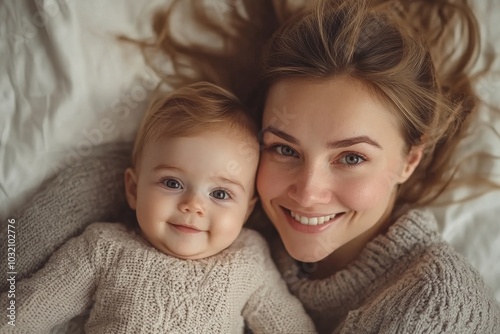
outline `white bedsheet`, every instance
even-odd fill
[[[68,0],[8,1],[0,2],[0,218],[3,224],[8,217],[15,217],[17,209],[31,197],[43,181],[51,177],[61,169],[88,155],[96,145],[113,142],[132,141],[148,96],[158,80],[147,68],[137,47],[116,41],[117,34],[140,38],[151,37],[150,20],[153,9],[168,4],[168,0],[137,1],[131,0],[86,1]],[[442,223],[441,227],[444,237],[472,262],[495,292],[496,299],[500,301],[500,192],[495,192],[464,204],[448,206],[434,209]],[[500,139],[485,124],[492,125],[500,134],[500,115],[483,106],[481,117],[484,123],[479,125],[476,133],[461,146],[461,155],[471,152],[484,151],[500,156]],[[500,48],[500,3],[496,0],[475,1],[484,40]],[[500,75],[491,74],[478,83],[478,89],[485,100],[496,106],[500,106]],[[217,0],[206,0],[207,10],[224,11],[225,7]],[[488,165],[469,166],[500,174],[500,162]],[[495,69],[500,72],[500,64],[496,61]]]

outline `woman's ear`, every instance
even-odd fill
[[[423,157],[424,145],[420,145],[416,146],[413,146],[410,150],[405,159],[406,161],[400,176],[400,182],[398,183],[403,183],[407,181],[413,173],[419,164]]]
[[[127,168],[124,175],[125,179],[125,190],[127,201],[131,209],[134,210],[136,209],[137,197],[137,176],[135,170],[131,168]]]

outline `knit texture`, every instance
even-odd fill
[[[393,225],[389,232],[374,239],[348,268],[325,280],[311,281],[300,277],[299,268],[280,246],[274,251],[283,274],[290,287],[304,304],[323,333],[335,331],[341,333],[500,333],[498,306],[474,269],[437,235],[434,218],[427,213],[413,211]],[[45,263],[52,253],[71,237],[77,235],[92,221],[105,221],[126,211],[123,184],[123,172],[129,163],[130,148],[112,147],[107,154],[97,154],[84,159],[81,164],[65,170],[54,180],[45,185],[34,199],[24,207],[22,215],[17,218],[17,260],[18,279],[31,274]],[[1,247],[0,263],[6,268],[6,247]],[[1,227],[2,240],[6,240],[6,228]],[[0,284],[2,291],[6,290],[6,281],[2,280]]]
[[[130,164],[131,149],[129,145],[104,145],[93,150],[93,154],[76,164],[65,169],[53,179],[44,184],[35,197],[20,210],[20,216],[12,215],[16,220],[16,243],[17,259],[16,263],[17,279],[21,279],[36,271],[47,261],[51,254],[70,238],[81,233],[86,226],[95,221],[119,221],[123,213],[129,211],[126,204],[124,192],[124,171]],[[0,263],[2,268],[7,268],[7,247],[0,247]],[[6,234],[7,230],[5,225],[0,230],[0,240],[7,240]],[[7,280],[0,280],[0,291],[7,291]]]
[[[467,333],[496,334],[500,333],[500,309],[491,291],[486,287],[478,273],[468,263],[465,259],[444,242],[438,233],[434,216],[427,211],[413,210],[399,219],[385,235],[380,235],[367,244],[358,257],[346,269],[339,271],[329,278],[318,280],[308,280],[299,264],[289,257],[280,242],[277,246],[274,253],[279,268],[293,293],[299,298],[315,322],[320,333],[448,333],[452,334]]]
[[[88,227],[82,235],[72,239],[53,255],[45,267],[30,278],[18,283],[16,300],[17,310],[16,328],[2,323],[0,333],[47,333],[54,325],[68,320],[91,306],[90,316],[85,326],[86,333],[243,333],[244,320],[254,333],[315,333],[314,325],[297,299],[290,294],[286,285],[272,260],[265,240],[255,231],[243,229],[236,241],[229,248],[214,256],[199,260],[183,260],[164,254],[148,244],[139,234],[122,224],[104,223],[94,223]],[[7,296],[2,294],[2,309],[6,309]]]

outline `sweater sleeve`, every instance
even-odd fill
[[[272,259],[264,240],[265,253],[264,263],[263,267],[262,284],[251,296],[243,310],[243,315],[248,326],[254,334],[265,333],[277,333],[298,334],[317,333],[314,324],[305,311],[299,300],[290,293],[285,282],[278,271]]]
[[[96,248],[93,241],[93,233],[87,229],[82,235],[70,240],[59,249],[50,259],[45,266],[31,277],[20,281],[15,286],[14,296],[2,292],[1,301],[2,309],[6,311],[7,305],[15,304],[15,326],[3,321],[0,325],[0,333],[47,333],[56,325],[65,321],[81,313],[91,305],[93,292],[95,288],[96,278],[96,270],[92,251]]]
[[[93,153],[80,163],[64,169],[58,173],[57,177],[43,186],[35,197],[19,210],[20,214],[16,220],[16,242],[19,246],[17,253],[19,260],[16,264],[17,278],[22,279],[31,275],[43,267],[52,254],[68,240],[80,234],[90,223],[98,221],[115,221],[125,212],[129,212],[128,206],[125,201],[123,183],[123,173],[130,162],[130,146],[112,144],[93,148]],[[8,247],[0,247],[0,262],[2,269],[7,267],[5,251]],[[7,240],[7,229],[0,225],[0,240]],[[4,293],[7,289],[7,281],[3,279],[0,282],[0,291]]]

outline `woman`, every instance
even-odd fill
[[[429,333],[495,333],[500,327],[498,307],[476,272],[438,236],[434,217],[426,211],[408,208],[432,201],[442,190],[447,178],[450,154],[462,135],[474,110],[466,98],[472,91],[464,73],[456,73],[462,82],[451,83],[441,76],[422,40],[392,18],[390,7],[385,12],[371,8],[362,1],[340,3],[323,3],[313,12],[288,22],[272,40],[265,61],[267,89],[262,122],[262,141],[264,149],[261,156],[257,185],[263,209],[277,230],[287,252],[276,250],[276,260],[290,288],[303,303],[322,333]],[[272,114],[278,111],[287,112],[286,125]]]
[[[291,290],[300,299],[322,333],[496,333],[500,327],[499,307],[475,270],[438,235],[434,218],[426,211],[416,208],[434,202],[450,182],[455,173],[450,158],[458,142],[463,136],[476,109],[468,71],[475,61],[478,40],[476,22],[465,1],[396,1],[330,0],[320,2],[313,8],[297,7],[291,12],[275,3],[276,12],[268,2],[247,1],[246,16],[238,6],[224,13],[229,20],[197,11],[196,19],[204,18],[206,25],[228,40],[223,55],[214,49],[177,43],[169,32],[170,13],[156,17],[155,26],[159,37],[155,44],[173,58],[181,83],[205,79],[230,88],[258,112],[262,123],[262,151],[257,183],[262,207],[280,237],[265,232],[273,244],[276,262]],[[458,25],[465,29],[467,48],[461,49],[449,44]],[[263,53],[263,71],[256,71],[255,55]],[[264,46],[280,20],[286,18],[285,22]],[[192,65],[188,73],[181,72],[186,60]],[[263,73],[260,83],[256,74]]]

